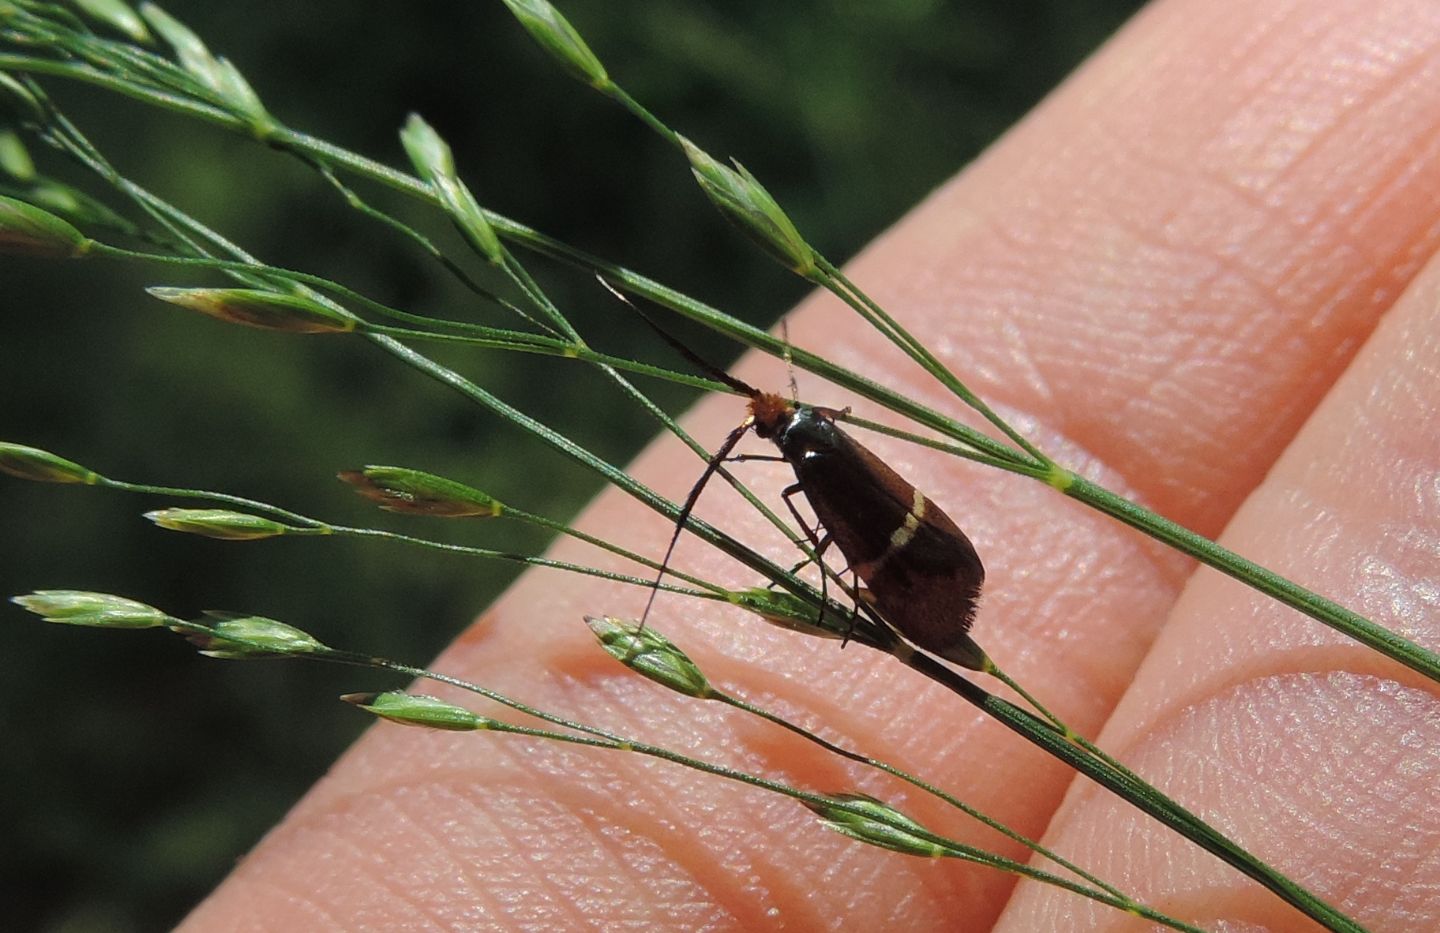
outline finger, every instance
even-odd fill
[[[1440,816],[1433,804],[1440,776],[1440,703],[1433,683],[1211,571],[1194,577],[1102,738],[1142,774],[1163,776],[1167,792],[1223,827],[1268,863],[1320,894],[1370,930],[1415,929],[1440,916]],[[1407,293],[1228,528],[1224,543],[1315,589],[1345,594],[1347,605],[1400,635],[1432,647],[1440,645],[1440,598],[1434,581],[1440,538],[1440,439],[1433,430],[1440,357],[1440,266],[1437,260]],[[1172,836],[1158,832],[1091,788],[1076,787],[1051,834],[1054,844],[1081,857],[1151,903],[1160,903],[1210,928],[1292,928],[1294,915],[1272,895]],[[1061,916],[1067,929],[1113,929],[1116,919],[1030,886],[1022,886],[1000,929],[1047,929]]]

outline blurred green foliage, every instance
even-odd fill
[[[47,448],[117,478],[222,489],[340,520],[377,521],[332,475],[364,463],[399,463],[453,476],[530,510],[567,517],[596,492],[596,480],[357,341],[289,338],[216,324],[146,298],[142,285],[219,283],[122,264],[0,260],[0,438]],[[235,664],[202,660],[176,638],[46,627],[5,605],[0,656],[4,854],[8,929],[125,931],[175,924],[320,774],[368,721],[332,698],[340,692],[396,686],[359,672],[275,663]],[[573,0],[562,7],[623,86],[710,152],[742,158],[825,254],[842,261],[1005,130],[1137,8],[1136,0],[928,0],[698,3],[675,0]],[[272,112],[289,125],[398,166],[405,164],[396,135],[408,111],[420,111],[447,139],[481,203],[762,324],[800,297],[801,285],[729,231],[695,188],[676,155],[617,109],[563,75],[528,40],[499,3],[218,4],[177,1],[166,7],[244,71]],[[0,479],[0,594],[59,587],[119,592],[183,615],[214,607],[258,612],[302,626],[328,642],[425,662],[513,576],[513,568],[401,552],[390,546],[305,538],[235,546],[163,532],[138,517],[166,501]],[[322,274],[404,307],[440,312],[473,303],[440,272],[391,234],[352,213],[309,169],[249,142],[82,87],[50,81],[48,89],[120,168],[266,260]],[[470,352],[440,358],[615,461],[626,462],[654,428],[575,364]],[[537,262],[531,267],[601,346],[675,365],[589,280]],[[509,523],[439,527],[458,539],[538,552],[545,541]],[[446,224],[383,192],[364,192],[443,238]],[[81,178],[35,147],[42,172]],[[696,338],[712,358],[734,353]],[[675,408],[685,396],[655,388]]]

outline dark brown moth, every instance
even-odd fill
[[[913,645],[964,666],[979,669],[985,655],[968,636],[984,581],[984,568],[969,538],[935,503],[837,425],[841,411],[807,405],[756,389],[706,363],[637,308],[636,312],[678,352],[729,386],[749,396],[749,414],[717,450],[683,504],[665,561],[703,487],[748,431],[774,443],[798,480],[781,493],[816,550],[817,560],[832,543],[847,559],[849,568],[865,585],[858,595]],[[803,493],[825,533],[822,537],[807,523],[791,499]]]
[[[984,580],[984,568],[969,538],[935,503],[837,425],[840,411],[802,404],[739,384],[751,396],[749,416],[731,436],[737,441],[747,428],[774,443],[798,480],[781,494],[810,537],[818,555],[832,542],[848,560],[849,568],[866,585],[859,595],[910,642],[941,657],[969,667],[978,663],[979,651],[968,636]],[[789,500],[798,493],[805,495],[827,537],[818,538]]]

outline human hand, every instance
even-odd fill
[[[1434,587],[1440,508],[1435,394],[1440,363],[1440,148],[1440,14],[1425,0],[1315,3],[1166,0],[1153,6],[989,153],[880,239],[848,271],[970,384],[1062,463],[1375,619],[1434,648],[1440,635]],[[1440,782],[1440,714],[1433,683],[1035,483],[868,436],[864,441],[954,516],[982,551],[989,583],[973,635],[997,662],[1073,725],[1281,870],[1373,929],[1409,929],[1440,916],[1440,819],[1429,795]],[[900,857],[829,834],[796,804],[663,764],[488,735],[437,734],[378,725],[190,918],[187,929],[578,927],[858,929],[1076,929],[1133,923],[1121,913],[1043,888],[977,866]],[[853,746],[924,775],[1020,830],[1038,836],[1139,899],[1186,919],[1292,929],[1304,921],[1273,895],[1121,804],[885,656],[771,630],[737,612],[662,597],[651,621],[693,654],[712,678]],[[543,706],[821,790],[865,789],[937,829],[1017,855],[941,808],[734,714],[668,695],[625,672],[593,647],[583,613],[638,613],[644,595],[572,577],[529,575],[433,665]],[[831,299],[820,297],[789,318],[793,341],[950,411],[956,406]],[[670,529],[619,495],[606,495],[587,512],[581,526],[654,554]],[[700,471],[695,458],[669,442],[642,456],[635,474],[675,498]],[[745,539],[782,547],[718,488],[699,512]],[[707,399],[685,423],[695,436],[715,442],[740,419],[740,403]],[[676,563],[742,585],[746,574],[686,543]],[[745,478],[768,498],[789,480],[784,467],[754,466]],[[761,387],[784,385],[777,363],[748,358],[740,374]],[[841,406],[824,386],[802,381],[803,399]],[[595,556],[563,542],[557,556]]]

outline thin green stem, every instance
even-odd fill
[[[501,337],[475,336],[463,333],[440,333],[374,324],[361,324],[356,330],[361,333],[384,336],[400,340],[468,346],[481,349],[497,349],[558,358],[573,359],[706,391],[717,384],[712,380],[594,351],[587,347],[551,341],[536,337],[518,341],[507,335]]]
[[[726,704],[770,722],[819,746],[832,753],[887,773],[941,800],[983,824],[1044,857],[1129,904],[1137,903],[1119,890],[1037,842],[994,819],[940,788],[887,762],[841,747],[790,721],[777,714],[739,698],[717,690],[709,698]]]
[[[982,672],[994,677],[1017,693],[1038,713],[1064,734],[1066,738],[1073,739],[1078,735],[1061,719],[1042,704],[1016,681],[995,665],[987,655]]]
[[[1440,656],[1352,611],[1269,570],[1204,537],[1135,504],[1081,477],[1066,473],[1065,482],[1057,484],[1065,494],[1119,520],[1297,610],[1391,658],[1434,681],[1440,682]]]
[[[678,147],[680,143],[678,135],[653,113],[636,100],[627,92],[617,84],[612,82],[599,89],[602,93],[619,103],[669,143]]]
[[[329,527],[325,522],[261,501],[223,493],[179,487],[127,482],[101,476],[93,483],[97,487],[120,491],[155,495],[174,498],[203,500],[258,512],[311,529],[320,529]]]
[[[597,536],[589,534],[562,522],[506,505],[504,515],[575,539],[650,569],[658,571],[661,566],[659,562]],[[667,569],[667,573],[724,600],[730,592],[723,587],[682,571]]]
[[[841,270],[817,253],[816,262],[822,274],[818,282],[847,303],[879,331],[908,354],[943,385],[1013,441],[1031,458],[1036,467],[1050,467],[1052,461],[1017,430],[995,412],[924,345],[863,291],[846,277]]]
[[[301,656],[303,658],[383,670],[414,678],[445,684],[470,692],[524,714],[559,727],[595,737],[608,742],[625,742],[623,738],[612,732],[579,721],[571,720],[532,706],[473,682],[384,658],[328,648],[323,652]]]
[[[655,586],[665,590],[697,598],[728,602],[728,592],[723,587],[683,574],[674,574],[679,578],[695,583],[702,588],[684,587],[667,584],[656,584],[653,580],[605,570],[580,564],[520,553],[463,545],[451,544],[385,530],[329,525],[330,531],[336,535],[376,538],[465,556],[499,560],[530,566],[562,570],[586,576],[648,588]]]
[[[1015,680],[998,667],[987,657],[984,672],[994,677],[1016,692],[1067,739],[1087,752],[1093,757],[1136,786],[1147,786],[1147,782],[1121,762],[1109,754],[1071,727],[1057,715],[1051,711]]]
[[[1150,784],[1139,784],[1069,742],[1064,735],[1030,713],[991,694],[944,665],[922,654],[912,653],[900,660],[956,693],[1021,736],[1247,875],[1331,930],[1347,933],[1365,933],[1358,923],[1262,861]]]
[[[1038,466],[1027,467],[1008,460],[1003,460],[969,448],[928,437],[842,412],[837,420],[865,430],[902,440],[915,445],[930,448],[952,456],[1037,479],[1043,479],[1050,474],[1049,469]]]
[[[339,192],[349,205],[363,215],[396,231],[417,245],[473,294],[509,311],[532,325],[550,332],[554,336],[558,338],[559,334],[547,324],[534,318],[518,306],[483,287],[422,233],[392,215],[369,204],[341,180],[329,166],[320,161],[311,161],[312,167]]]

